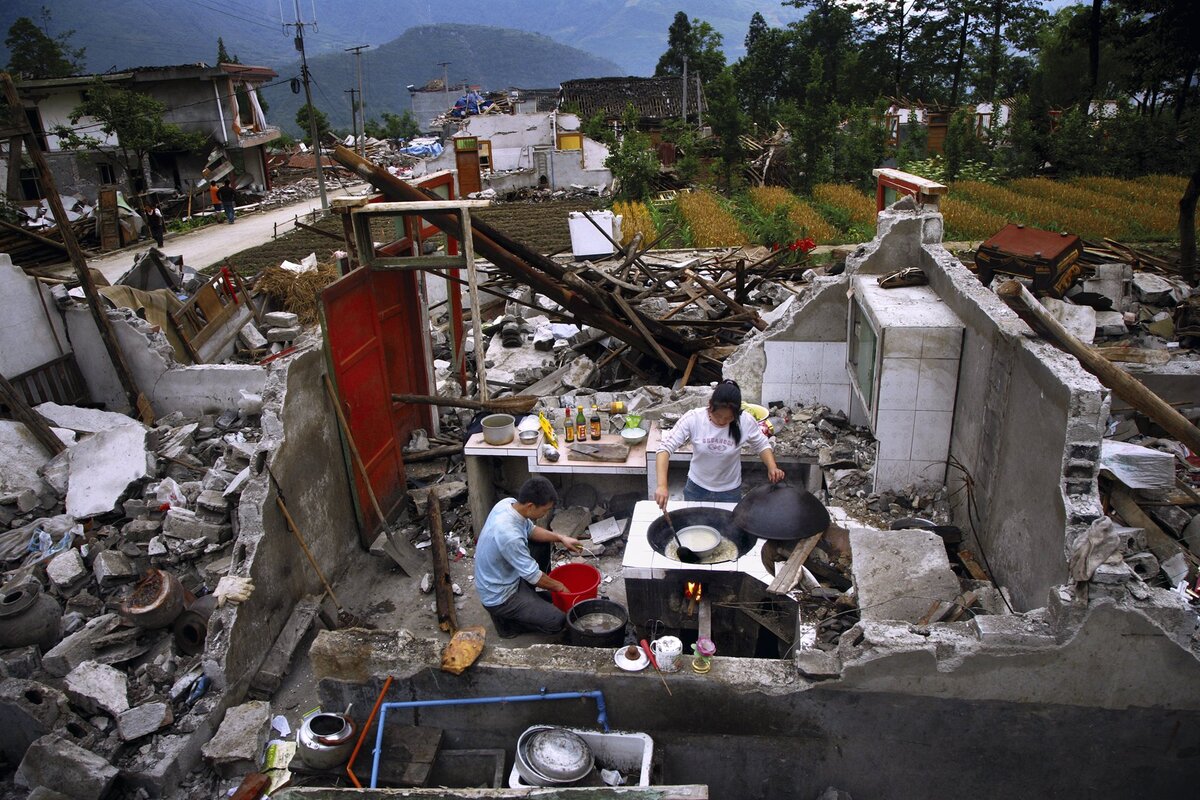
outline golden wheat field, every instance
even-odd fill
[[[837,228],[824,219],[816,209],[784,188],[763,186],[751,188],[748,193],[751,201],[757,210],[765,214],[771,213],[780,206],[785,207],[792,222],[802,229],[804,235],[809,237],[819,244],[829,244],[841,242],[842,238]]]
[[[704,190],[680,195],[678,199],[679,210],[691,233],[693,247],[704,248],[743,245],[748,243],[748,239],[734,215],[727,210],[712,192]]]
[[[987,239],[1006,225],[1009,221],[1005,216],[958,198],[944,197],[940,204],[945,226],[945,240],[978,240]]]
[[[869,197],[848,184],[817,184],[813,190],[813,197],[821,202],[845,212],[849,217],[852,223],[861,223],[874,226],[876,219],[876,204],[874,198]]]
[[[613,206],[613,213],[622,216],[622,232],[621,245],[628,245],[638,233],[642,234],[642,248],[646,247],[655,240],[657,233],[654,221],[646,205],[640,202],[617,201]]]

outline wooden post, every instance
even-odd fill
[[[64,451],[67,446],[54,434],[46,420],[30,406],[6,377],[0,374],[0,401],[7,405],[14,418],[18,421],[24,423],[37,440],[48,452],[52,456]]]
[[[1060,349],[1077,358],[1082,367],[1134,408],[1161,426],[1172,436],[1184,444],[1193,452],[1200,452],[1200,430],[1169,404],[1128,373],[1099,354],[1090,346],[1077,339],[1049,314],[1025,287],[1016,280],[1008,280],[997,289],[997,295],[1024,321],[1038,334]]]
[[[146,424],[154,424],[155,414],[149,401],[140,391],[117,341],[115,332],[107,315],[72,227],[67,221],[67,216],[51,172],[32,130],[25,123],[24,130],[25,145],[39,173],[44,194],[53,214],[77,275],[84,290],[94,320],[130,404]],[[0,72],[0,82],[14,122],[18,124],[26,119],[24,109],[10,74]]]
[[[468,287],[471,306],[472,327],[474,339],[474,351],[477,375],[478,391],[480,399],[486,402],[490,398],[486,381],[485,350],[480,311],[477,270],[475,265],[473,229],[469,210],[464,206],[460,211],[461,236],[460,240],[467,266],[468,276]]]
[[[440,629],[453,635],[458,629],[452,581],[449,571],[449,558],[445,538],[439,498],[434,490],[430,489],[427,494],[433,567],[434,587],[438,621]]]

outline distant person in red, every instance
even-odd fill
[[[221,202],[219,196],[219,186],[214,182],[210,182],[210,198],[213,210],[220,210]]]
[[[218,191],[218,196],[226,215],[227,220],[229,224],[234,224],[235,218],[235,200],[236,194],[229,179],[225,179],[221,187]]]

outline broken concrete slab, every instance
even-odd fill
[[[961,592],[959,581],[950,568],[944,541],[937,534],[922,530],[884,531],[857,528],[850,530],[853,582],[857,590],[862,620],[884,620],[919,622],[935,602],[952,602]]]
[[[572,362],[566,374],[562,377],[562,381],[567,387],[576,389],[587,387],[595,375],[596,367],[595,362],[589,358],[581,355]]]
[[[117,718],[118,733],[122,741],[131,741],[153,733],[171,724],[174,718],[170,704],[162,702],[151,702],[132,708],[120,714]]]
[[[65,691],[74,704],[89,714],[105,713],[115,718],[129,709],[127,677],[125,673],[110,666],[93,661],[85,661],[71,671],[65,678]]]
[[[105,796],[119,773],[108,761],[56,734],[52,733],[38,739],[29,748],[21,762],[15,776],[17,785],[25,788],[50,787],[60,790],[75,800],[99,800]]]
[[[238,777],[259,767],[259,758],[271,718],[270,702],[252,701],[228,709],[214,737],[202,746],[203,755],[221,775],[228,778]]]
[[[146,428],[120,427],[97,432],[87,437],[70,449],[70,475],[66,503],[67,513],[79,520],[114,511],[135,482],[146,479],[155,473],[154,457],[146,451],[147,433]]]
[[[259,350],[264,349],[269,345],[267,340],[253,323],[247,323],[239,332],[238,336],[241,343],[246,349],[253,350]]]
[[[568,507],[556,511],[550,525],[550,529],[556,533],[572,537],[577,537],[586,530],[591,522],[592,515],[589,509],[582,507]]]
[[[1109,472],[1129,488],[1138,489],[1172,489],[1175,485],[1175,458],[1173,454],[1125,442],[1106,439],[1101,442],[1100,461],[1100,468]]]
[[[1054,298],[1046,297],[1039,299],[1044,308],[1071,333],[1077,338],[1089,344],[1094,340],[1097,324],[1095,310],[1087,306],[1071,304]]]
[[[1123,313],[1116,311],[1096,311],[1095,315],[1096,321],[1095,336],[1119,337],[1128,334],[1128,327],[1125,322]]]
[[[104,589],[123,582],[137,578],[138,570],[124,553],[114,550],[106,550],[96,554],[93,563],[93,572],[99,585]]]
[[[267,341],[272,343],[279,342],[290,342],[299,338],[303,331],[298,325],[291,327],[281,327],[271,328],[266,332],[265,337]]]
[[[297,314],[291,312],[281,311],[265,313],[262,318],[262,323],[264,327],[273,327],[280,328],[293,327],[299,325],[299,318]]]
[[[164,534],[177,539],[190,540],[201,538],[215,544],[220,544],[232,538],[232,527],[227,524],[215,523],[202,519],[194,512],[185,508],[172,507],[168,512],[162,528]]]
[[[49,488],[40,476],[39,471],[52,459],[23,423],[9,420],[0,420],[0,452],[4,453],[4,457],[0,462],[0,494],[19,494],[27,489],[39,494],[47,492]],[[74,433],[63,429],[52,429],[68,446],[74,442]]]
[[[418,514],[425,515],[428,505],[428,492],[433,491],[437,496],[444,510],[450,507],[451,502],[465,496],[467,492],[467,484],[462,481],[450,481],[424,488],[409,490],[409,495],[413,498]]]
[[[123,414],[94,409],[63,405],[51,401],[36,406],[35,410],[58,427],[71,430],[81,434],[89,434],[116,428],[126,427],[146,429],[142,423]]]
[[[95,642],[108,634],[119,624],[119,616],[113,612],[91,619],[83,628],[65,638],[43,656],[43,666],[50,675],[57,677],[63,677],[83,663],[92,659],[95,652]]]
[[[1136,272],[1132,278],[1132,285],[1135,296],[1142,302],[1157,305],[1174,304],[1173,290],[1175,285],[1163,278],[1148,272]]]
[[[0,682],[0,730],[5,732],[0,738],[0,754],[8,764],[18,764],[34,741],[58,728],[70,715],[67,696],[58,690],[35,681],[16,678],[8,678]]]
[[[607,542],[618,538],[624,534],[625,528],[621,521],[616,520],[615,518],[610,517],[601,520],[588,526],[588,530],[591,541],[595,544],[601,545]]]
[[[47,575],[53,586],[62,595],[66,596],[71,595],[85,584],[90,576],[88,571],[78,550],[71,548],[60,553],[53,557],[46,566]]]

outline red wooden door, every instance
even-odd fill
[[[406,483],[401,450],[413,429],[430,426],[432,418],[429,407],[404,405],[393,411],[391,396],[394,392],[429,393],[422,320],[414,272],[355,270],[327,287],[322,294],[322,320],[327,358],[332,377],[351,435],[361,457],[379,505],[388,520],[393,519],[405,498]],[[355,502],[364,541],[368,546],[381,526],[368,495],[362,474],[347,449],[347,468],[353,477]]]

